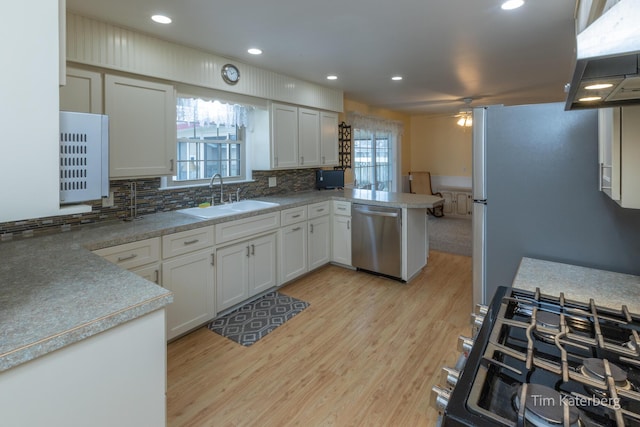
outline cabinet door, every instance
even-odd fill
[[[73,68],[67,68],[66,82],[65,86],[60,87],[60,111],[67,111],[102,114],[102,78],[100,73],[96,72]]]
[[[614,139],[614,108],[603,108],[598,110],[598,121],[599,159],[599,190],[605,193],[615,200],[619,200],[619,193],[615,198],[612,193],[614,185],[612,181],[613,175],[613,158],[612,158]]]
[[[156,284],[160,285],[160,271],[161,267],[160,263],[155,263],[143,267],[132,269],[130,271]]]
[[[110,178],[145,177],[154,177],[173,174],[176,149],[176,107],[174,90],[173,86],[116,76],[105,75],[105,114],[109,115],[110,125],[109,150],[110,156]]]
[[[248,298],[249,268],[250,246],[249,242],[244,242],[216,250],[216,303],[217,311],[219,312],[243,301]]]
[[[280,261],[281,271],[280,284],[285,283],[298,277],[308,271],[307,256],[307,222],[301,222],[281,229],[281,250]]]
[[[174,302],[167,306],[167,338],[170,339],[201,325],[215,317],[214,267],[212,261],[213,249],[207,249],[177,257],[163,263],[162,268],[162,286],[174,293]]]
[[[331,239],[329,217],[328,215],[309,220],[308,227],[309,238],[308,241],[309,271],[315,269],[330,262],[330,247]]]
[[[441,191],[442,196],[444,200],[443,211],[443,213],[447,214],[451,214],[453,211],[455,200],[452,192],[448,191]]]
[[[349,266],[351,265],[351,217],[335,215],[333,219],[332,244],[332,261]]]
[[[320,165],[320,126],[319,111],[302,108],[298,108],[298,138],[299,154],[300,158],[299,163],[300,166],[316,166]]]
[[[298,166],[299,155],[298,154],[298,112],[297,107],[282,104],[272,103],[272,121],[271,125],[272,129],[272,162],[274,168],[289,168]]]
[[[471,196],[467,193],[455,193],[456,203],[456,214],[459,215],[466,215],[470,214],[469,210],[468,209],[468,200]]]
[[[250,250],[251,256],[249,259],[249,296],[255,295],[270,288],[277,286],[277,275],[276,260],[277,244],[276,233],[255,239],[250,242]]]
[[[619,153],[620,157],[620,203],[622,207],[640,209],[640,106],[630,106],[621,108],[621,128],[620,132],[621,144]]]
[[[320,130],[321,166],[327,166],[338,165],[339,161],[338,148],[338,114],[333,112],[324,112],[320,112]]]

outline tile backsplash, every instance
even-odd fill
[[[28,237],[42,233],[67,231],[81,225],[126,218],[130,216],[131,192],[132,183],[135,183],[137,216],[196,206],[201,203],[211,201],[212,191],[216,196],[216,203],[218,202],[219,188],[217,179],[213,190],[206,186],[159,190],[161,178],[149,178],[151,179],[119,180],[110,182],[110,191],[114,192],[114,207],[102,207],[102,200],[91,201],[92,211],[81,214],[40,218],[0,223],[0,239],[5,240],[22,237]],[[235,194],[239,187],[241,199],[246,199],[311,190],[315,188],[315,169],[297,169],[295,170],[269,171],[253,171],[253,181],[249,182],[224,184],[224,195]],[[274,187],[269,187],[268,182],[269,177],[275,177],[278,184]]]

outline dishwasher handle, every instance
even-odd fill
[[[373,211],[364,209],[354,208],[354,210],[363,215],[374,216],[391,217],[396,218],[399,216],[397,212],[391,212]]]

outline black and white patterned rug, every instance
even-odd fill
[[[222,317],[216,319],[207,325],[209,329],[244,346],[250,346],[308,307],[309,303],[274,291],[266,294],[262,297],[245,305]]]

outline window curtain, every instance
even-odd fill
[[[393,120],[385,119],[373,116],[369,116],[356,112],[347,112],[347,123],[351,125],[353,129],[361,129],[373,131],[382,131],[391,132],[395,139],[398,146],[400,142],[401,136],[403,133],[403,126],[402,122]]]
[[[243,106],[236,104],[231,104],[223,103],[217,100],[213,101],[197,98],[177,98],[177,121],[197,122],[202,126],[206,126],[214,124],[220,126],[235,126],[246,127],[248,122],[247,115],[247,109]]]

